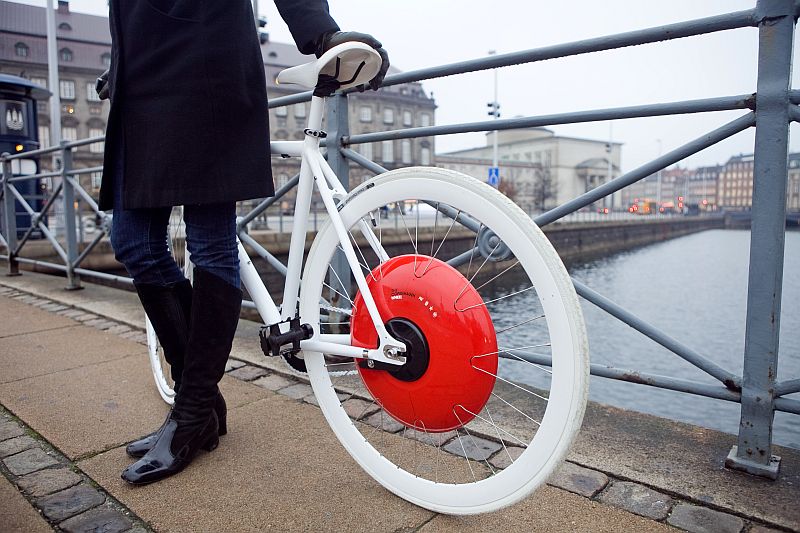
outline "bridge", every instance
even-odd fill
[[[649,517],[650,523],[638,522],[630,528],[662,527],[664,523],[699,532],[698,521],[725,526],[727,532],[761,528],[800,529],[800,513],[797,508],[800,461],[796,450],[777,447],[771,442],[774,413],[800,414],[800,377],[777,381],[785,226],[798,218],[785,212],[789,123],[800,120],[800,93],[790,88],[791,55],[798,5],[788,0],[759,0],[753,9],[637,31],[459,62],[390,76],[386,86],[742,28],[756,28],[759,34],[759,68],[756,94],[723,96],[699,100],[591,110],[462,124],[408,128],[350,136],[347,91],[328,99],[328,160],[337,175],[346,179],[352,162],[377,174],[387,170],[352,149],[362,143],[442,135],[669,115],[739,110],[741,116],[535,218],[555,238],[559,220],[740,131],[756,128],[755,161],[745,347],[741,375],[718,365],[699,348],[687,346],[584,284],[574,281],[578,295],[714,378],[715,384],[641,372],[637,369],[592,365],[594,376],[734,402],[742,405],[739,435],[732,437],[594,405],[569,468],[578,467],[553,483],[562,491],[544,495],[548,502],[578,494],[573,513],[557,515],[589,529],[606,519],[609,531],[635,515]],[[111,219],[79,184],[78,176],[99,170],[72,168],[72,150],[104,139],[97,137],[26,153],[25,157],[58,155],[62,163],[58,171],[23,177],[14,176],[12,163],[23,156],[4,154],[2,160],[3,257],[9,277],[2,279],[4,323],[12,324],[0,337],[8,354],[24,353],[11,339],[21,335],[43,335],[52,319],[40,313],[53,312],[64,320],[90,315],[81,325],[64,322],[62,326],[88,342],[89,327],[137,339],[143,322],[126,293],[86,283],[87,279],[130,285],[123,276],[88,267],[93,253],[102,251]],[[8,457],[39,448],[83,475],[98,481],[101,499],[113,509],[134,510],[134,524],[181,527],[164,514],[149,518],[155,499],[123,490],[112,481],[121,464],[120,445],[84,407],[98,401],[81,395],[90,383],[51,364],[62,357],[64,345],[44,348],[51,381],[39,377],[29,361],[4,360],[4,375],[18,367],[20,373],[0,387],[4,421],[0,425],[0,445],[29,434],[31,447]],[[247,409],[254,394],[275,409],[286,409],[299,418],[316,416],[307,390],[270,365],[242,340],[234,352],[227,387],[244,398],[234,412],[256,427],[263,427]],[[285,270],[276,250],[263,245],[247,231],[249,225],[297,185],[298,175],[239,220],[240,239],[277,271]],[[99,448],[73,436],[71,424],[41,408],[55,401],[60,386],[88,403],[70,405],[78,427],[107,439]],[[439,516],[424,515],[381,492],[379,508],[394,509],[407,520],[395,525],[413,528],[459,527],[462,523]],[[35,210],[19,192],[18,183],[40,178],[58,179],[56,193]],[[91,241],[80,246],[74,206],[77,198],[91,207],[102,222]],[[138,352],[144,349],[106,332],[91,345]],[[367,478],[349,478],[347,498],[353,502],[367,501],[374,493],[355,488]],[[15,202],[19,202],[33,221],[32,228],[20,237],[16,229]],[[530,518],[546,523],[547,518],[537,514],[533,496],[524,516],[508,515],[521,530]],[[55,259],[32,255],[35,231],[55,252]],[[47,223],[54,207],[61,207],[66,223],[61,236]],[[270,108],[308,101],[310,92],[271,100]],[[39,470],[12,469],[4,458],[4,473],[16,483]],[[26,378],[42,404],[37,406],[13,384]],[[48,278],[24,271],[24,266],[53,269],[67,278]],[[125,398],[106,388],[98,398],[119,408]],[[297,434],[278,437],[274,443],[302,449]],[[313,463],[316,468],[348,462],[335,450],[327,461]],[[102,360],[74,360],[70,369],[93,364],[102,375]],[[275,456],[256,441],[241,441],[239,450],[258,449]],[[71,518],[56,512],[46,517],[52,526]],[[131,439],[147,428],[131,425],[133,432],[117,434]],[[134,385],[124,387],[124,395],[147,394]],[[258,487],[250,487],[249,502],[259,499]],[[287,470],[298,457],[282,455]],[[161,405],[155,399],[144,408],[156,412]],[[19,324],[19,316],[37,326],[29,329]],[[309,431],[301,436],[318,440],[320,434]],[[291,512],[281,505],[279,516],[291,516]],[[645,511],[633,503],[652,502]],[[296,523],[275,518],[276,526]],[[249,478],[231,471],[238,482]],[[464,522],[479,530],[482,522]],[[246,323],[242,334],[253,333]],[[308,493],[331,494],[310,488]],[[365,516],[362,525],[377,518]],[[196,475],[211,475],[199,468]],[[41,509],[39,498],[30,500]]]

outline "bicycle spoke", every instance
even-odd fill
[[[528,446],[524,441],[505,430],[496,425],[493,421],[488,421],[486,418],[482,417],[478,414],[471,411],[460,404],[453,407],[458,407],[462,409],[467,413],[479,420],[485,422],[490,425],[498,431],[504,433],[512,439],[515,440],[519,443],[524,447]],[[469,435],[469,433],[464,425],[464,429]],[[458,417],[456,413],[457,419]]]
[[[545,317],[545,315],[539,315],[505,328],[495,332],[497,334],[505,333],[510,330],[528,323],[541,319]]]
[[[539,426],[541,425],[541,422],[536,420],[516,407],[506,400],[500,396],[493,392],[492,391],[491,395],[501,401],[532,422]]]
[[[477,304],[461,309],[456,308],[456,310],[462,312],[478,307],[485,306],[489,304],[509,298],[528,291],[535,288],[532,286],[525,289],[518,291],[514,292],[510,294]]]
[[[436,258],[436,257],[447,239],[451,231],[458,219],[462,211],[458,211],[455,218],[453,218],[451,224],[448,229],[438,247],[435,252],[432,252],[432,258]],[[428,264],[423,272],[420,277],[424,275],[428,270],[433,261],[429,261]],[[433,240],[432,242],[432,250],[433,248]],[[437,211],[438,214],[438,208]]]

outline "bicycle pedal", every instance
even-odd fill
[[[289,320],[266,326],[262,326],[259,333],[260,342],[262,350],[267,357],[275,357],[282,356],[284,352],[292,352],[291,355],[298,353],[300,349],[300,342],[313,337],[313,329],[311,325],[300,323],[299,316]],[[289,323],[289,330],[285,332],[281,332],[280,325],[285,323]]]

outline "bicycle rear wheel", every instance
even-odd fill
[[[170,405],[174,404],[174,383],[171,378],[169,365],[166,360],[164,353],[154,329],[148,317],[145,315],[145,326],[148,348],[148,358],[158,393],[166,403]],[[183,207],[178,206],[173,208],[168,227],[168,242],[170,251],[177,264],[187,278],[191,280],[191,264],[186,247],[185,236],[185,224],[183,220]]]
[[[365,471],[392,492],[422,507],[449,514],[471,514],[495,510],[520,500],[544,482],[566,454],[580,426],[587,397],[589,360],[586,335],[578,300],[566,270],[542,231],[512,202],[492,187],[455,172],[429,168],[408,168],[385,173],[359,186],[348,196],[340,212],[386,327],[407,345],[407,363],[401,368],[371,366],[364,360],[335,360],[320,353],[304,352],[308,374],[323,413],[342,444]],[[377,337],[346,263],[338,258],[341,245],[330,222],[321,229],[310,250],[303,277],[300,315],[318,331],[364,347],[374,347]]]

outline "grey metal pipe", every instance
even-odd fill
[[[792,399],[786,398],[776,398],[774,404],[775,410],[795,414],[800,415],[800,401]]]
[[[794,393],[800,392],[800,378],[797,379],[789,380],[778,383],[776,383],[774,390],[775,396],[781,396]]]
[[[72,186],[77,193],[89,206],[93,212],[99,215],[104,215],[105,213],[99,209],[99,207],[92,196],[87,193],[73,177],[68,177],[67,180]]]
[[[687,101],[582,111],[527,117],[486,121],[462,124],[411,128],[355,135],[344,139],[345,144],[356,144],[388,140],[414,138],[463,133],[526,128],[622,119],[707,112],[755,108],[755,96],[751,94]]]
[[[590,365],[590,375],[676,391],[700,395],[702,396],[734,402],[740,402],[740,393],[715,385],[632,370],[618,368],[594,363]],[[532,353],[521,350],[503,350],[499,356],[510,361],[522,359],[528,362],[543,366],[551,367],[551,359],[549,355]]]
[[[727,30],[753,26],[757,24],[756,10],[752,9],[693,20],[612,35],[593,38],[534,49],[486,57],[387,76],[382,87],[426,80],[453,75],[583,54],[712,33]],[[353,88],[344,92],[353,92],[358,89]]]
[[[711,132],[665,154],[631,171],[608,182],[534,218],[534,222],[541,227],[553,222],[575,211],[607,196],[660,170],[754,125],[756,116],[751,112],[730,122]]]
[[[722,382],[729,390],[736,391],[740,390],[741,384],[741,378],[721,367],[709,359],[681,343],[590,288],[581,282],[573,278],[572,280],[577,293],[585,299],[674,353],[688,362]]]
[[[19,176],[11,178],[7,181],[10,183],[28,181],[36,179],[50,178],[55,177],[61,177],[62,174],[59,170],[54,172],[49,172],[23,176]]]
[[[258,255],[264,259],[281,274],[285,277],[287,276],[288,270],[286,266],[282,264],[279,260],[256,241],[251,236],[244,232],[239,232],[239,239],[245,244],[251,247]]]
[[[241,218],[238,224],[239,228],[243,228],[257,217],[261,213],[272,205],[298,184],[300,174],[298,173],[283,186],[277,190],[273,196],[265,199],[257,206],[251,210],[248,214]]]

